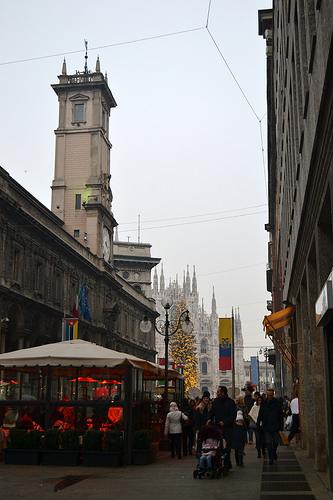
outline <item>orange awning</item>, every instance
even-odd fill
[[[264,328],[266,331],[266,333],[274,332],[279,329],[290,324],[291,319],[295,311],[295,307],[291,306],[286,308],[279,311],[275,312],[268,316],[264,316],[263,323]]]

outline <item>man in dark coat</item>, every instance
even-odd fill
[[[237,411],[235,403],[232,399],[228,397],[228,391],[227,387],[223,386],[219,386],[217,392],[217,396],[213,402],[211,410],[209,416],[209,421],[215,422],[215,424],[220,426],[222,430],[223,436],[226,442],[226,449],[225,466],[231,469],[231,462],[230,457],[232,434],[233,425],[236,418]]]
[[[257,421],[257,428],[260,430],[261,425],[264,432],[264,437],[268,453],[269,463],[271,466],[277,458],[277,449],[279,442],[279,431],[283,430],[283,413],[282,406],[278,400],[274,396],[274,389],[267,389],[267,399],[261,404]]]

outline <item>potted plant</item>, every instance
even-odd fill
[[[6,464],[38,465],[40,460],[40,449],[39,451],[41,437],[41,433],[35,430],[11,429],[8,442],[8,447],[4,449],[4,460]]]
[[[88,466],[119,466],[121,463],[123,444],[122,433],[119,431],[107,431],[103,432],[98,430],[89,430],[84,437],[83,442],[82,464]]]
[[[144,430],[138,430],[133,433],[132,442],[132,464],[137,465],[144,465],[148,464],[152,462],[152,451],[151,447],[152,439],[152,430],[142,429]]]
[[[113,430],[104,432],[104,448],[106,455],[106,459],[109,466],[120,466],[122,463],[122,455],[124,442],[123,439],[123,432],[116,430]]]
[[[79,461],[79,435],[77,431],[69,429],[70,430],[60,431],[57,429],[48,429],[45,433],[43,444],[43,449],[41,459],[41,463],[44,465],[78,465]]]
[[[63,462],[62,460],[63,465],[78,465],[79,461],[79,432],[75,430],[66,430],[60,433],[60,447],[62,454]]]

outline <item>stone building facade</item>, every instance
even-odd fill
[[[230,371],[219,371],[219,349],[218,326],[218,318],[216,300],[214,290],[213,291],[210,314],[206,311],[202,300],[200,305],[198,286],[195,267],[191,278],[188,265],[186,273],[184,271],[183,282],[181,286],[178,282],[178,277],[174,281],[170,280],[168,285],[165,284],[165,279],[162,265],[159,278],[155,267],[155,272],[153,280],[153,297],[156,301],[156,307],[162,319],[164,316],[164,310],[162,304],[163,299],[173,299],[173,307],[175,310],[177,302],[184,301],[190,313],[191,320],[194,326],[193,332],[196,342],[196,347],[198,358],[199,390],[208,390],[214,397],[218,385],[226,385],[231,392],[232,382],[232,376]],[[240,316],[238,309],[235,314],[235,386],[241,388],[244,384],[243,341]],[[163,336],[156,334],[156,348],[158,352],[158,357],[164,359],[165,353],[165,348]]]
[[[110,153],[111,145],[108,134],[110,109],[116,105],[105,76],[101,73],[98,59],[95,72],[89,72],[86,65],[84,71],[68,76],[65,62],[57,85],[52,85],[59,98],[59,126],[56,132],[56,149],[55,176],[52,187],[52,211],[50,211],[13,179],[4,169],[0,168],[0,330],[1,338],[0,347],[2,352],[58,341],[62,339],[62,318],[72,316],[77,313],[78,294],[85,289],[84,310],[80,306],[79,337],[121,351],[154,361],[156,356],[154,333],[142,334],[138,325],[145,315],[153,321],[157,315],[154,301],[144,289],[136,289],[132,283],[123,278],[115,266],[113,234],[116,223],[111,210],[112,195],[110,185]],[[159,260],[150,258],[150,245],[146,245],[149,250],[149,257],[145,255],[144,269],[144,286],[149,289],[149,276],[146,269],[153,267]]]
[[[333,268],[333,22],[333,2],[329,0],[275,0],[272,10],[259,11],[259,33],[266,41],[267,70],[269,219],[266,228],[270,233],[268,289],[272,294],[273,311],[281,310],[286,303],[295,306],[295,313],[288,327],[278,332],[292,356],[293,362],[288,365],[281,354],[277,359],[276,383],[280,390],[290,394],[295,386],[296,378],[299,383],[302,438],[302,445],[314,462],[316,469],[325,472],[331,490],[333,486],[333,356],[332,323],[329,315],[317,325],[315,304]]]

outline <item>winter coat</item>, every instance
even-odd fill
[[[257,427],[261,427],[259,426],[262,425],[263,430],[269,432],[277,432],[283,430],[284,421],[283,420],[283,413],[282,406],[279,401],[275,397],[271,400],[267,400],[263,402],[260,406],[257,422]]]
[[[194,426],[196,430],[199,430],[207,423],[211,409],[212,405],[210,401],[206,406],[202,401],[197,407],[194,413]]]
[[[165,428],[165,435],[170,434],[178,434],[182,433],[182,420],[187,421],[188,417],[182,412],[178,410],[174,411],[170,411],[167,415],[166,417]]]
[[[241,425],[234,424],[233,428],[232,429],[232,435],[231,446],[233,449],[242,450],[244,449],[246,443],[247,433],[246,429],[244,425],[240,426]]]
[[[218,397],[214,400],[212,404],[212,408],[209,415],[209,419],[214,421],[218,425],[222,420],[225,428],[231,428],[235,420],[237,411],[236,412],[236,407],[235,403],[232,398],[226,397]]]

